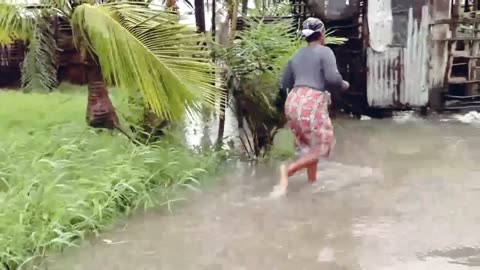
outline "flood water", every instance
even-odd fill
[[[332,269],[398,270],[413,269],[473,269],[480,266],[480,129],[470,124],[402,117],[395,119],[361,121],[350,119],[338,119],[334,121],[337,144],[332,160],[319,165],[319,183],[309,185],[304,174],[293,177],[288,196],[278,199],[270,199],[268,195],[277,181],[276,168],[264,166],[254,168],[241,165],[229,175],[215,184],[205,188],[201,194],[192,194],[188,203],[177,207],[172,214],[154,210],[135,217],[98,239],[79,248],[69,250],[51,263],[49,269],[158,270],[305,270]]]

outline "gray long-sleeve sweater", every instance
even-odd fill
[[[338,70],[335,56],[332,50],[326,46],[318,45],[309,45],[299,50],[289,61],[287,66],[284,71],[282,79],[282,90],[290,90],[296,87],[305,86],[321,91],[336,91],[342,89],[343,80],[341,75]]]

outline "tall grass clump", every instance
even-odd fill
[[[214,172],[218,167],[218,160],[214,154],[195,154],[180,143],[167,138],[160,142],[146,146],[137,146],[131,143],[122,135],[96,131],[86,128],[84,116],[86,99],[86,92],[42,94],[23,94],[12,92],[0,92],[0,178],[0,269],[22,269],[27,265],[39,265],[48,253],[60,251],[92,234],[96,234],[120,216],[130,213],[136,209],[172,203],[172,192],[177,188],[196,184],[201,177]]]

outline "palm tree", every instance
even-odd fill
[[[41,6],[30,6],[5,2],[0,2],[0,38],[0,42],[6,43],[16,40],[24,40],[28,45],[28,52],[24,64],[24,81],[28,83],[33,80],[42,82],[44,87],[55,87],[56,65],[52,60],[56,50],[55,41],[50,31],[45,31],[51,24],[52,18],[60,17],[71,25],[74,45],[82,54],[87,69],[88,89],[87,121],[90,126],[111,128],[118,125],[118,119],[108,95],[107,85],[115,85],[120,89],[132,94],[141,94],[146,107],[162,119],[169,121],[182,118],[184,114],[196,112],[202,104],[213,105],[222,92],[215,87],[214,66],[209,57],[210,53],[202,46],[203,36],[197,34],[194,30],[179,24],[174,13],[152,9],[145,3],[140,2],[79,0],[44,0]]]
[[[205,12],[204,0],[194,0],[195,9],[194,7],[196,25],[197,29],[197,32],[201,33],[205,33],[206,31]]]

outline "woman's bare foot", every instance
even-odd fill
[[[279,197],[285,195],[287,191],[288,183],[288,171],[286,165],[281,165],[280,168],[280,180],[278,185],[276,185],[271,193],[271,196],[274,197]]]
[[[280,185],[286,192],[288,185],[288,170],[286,165],[284,164],[283,163],[280,167]]]

